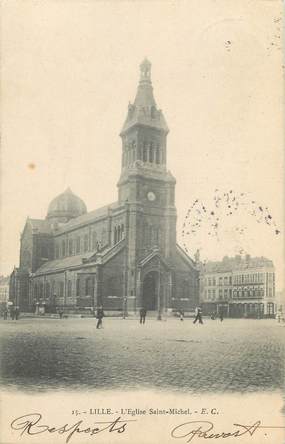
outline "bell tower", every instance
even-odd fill
[[[167,135],[169,131],[167,124],[162,112],[157,106],[154,98],[151,77],[151,63],[145,58],[140,66],[140,78],[134,103],[129,103],[127,116],[120,134],[122,141],[122,151],[121,174],[118,184],[119,200],[121,204],[127,203],[130,212],[129,251],[133,251],[133,259],[136,260],[147,255],[153,248],[157,248],[164,257],[169,257],[176,247],[176,234],[175,179],[167,169],[166,163],[167,157]]]

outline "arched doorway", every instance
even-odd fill
[[[143,281],[142,302],[142,306],[147,310],[149,311],[153,311],[158,309],[157,299],[157,295],[158,273],[153,271],[148,273],[145,277]]]

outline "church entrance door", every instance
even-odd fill
[[[144,308],[148,311],[152,311],[157,310],[157,289],[158,273],[153,271],[148,273],[145,277],[143,281],[142,304]]]

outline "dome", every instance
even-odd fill
[[[65,222],[72,218],[75,218],[87,212],[87,209],[85,203],[68,188],[64,193],[62,193],[52,200],[49,205],[46,219],[57,219],[58,221]]]

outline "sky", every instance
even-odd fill
[[[154,93],[158,107],[162,109],[170,130],[168,137],[168,168],[176,178],[177,239],[185,245],[191,256],[199,248],[203,260],[219,260],[225,255],[232,256],[240,252],[272,259],[275,265],[277,289],[283,288],[284,267],[283,234],[284,171],[282,130],[283,116],[282,78],[284,70],[281,47],[281,14],[282,2],[221,0],[185,1],[45,1],[3,1],[2,22],[2,66],[1,87],[2,91],[1,204],[1,274],[8,274],[18,264],[20,235],[27,217],[45,218],[49,202],[68,187],[85,201],[89,211],[116,200],[121,158],[121,143],[119,134],[126,116],[128,102],[134,100],[139,77],[139,65],[146,55],[151,62]],[[193,232],[186,229],[196,210],[193,205],[196,201],[207,210]],[[212,231],[210,215],[215,207],[217,195],[220,199],[218,233]],[[227,213],[227,193],[240,201],[240,207],[232,216]]]

